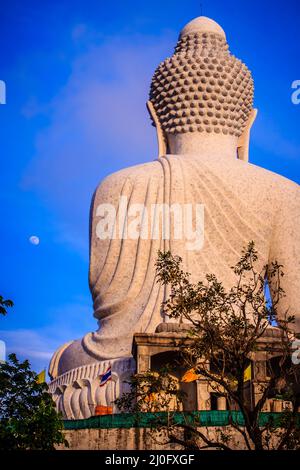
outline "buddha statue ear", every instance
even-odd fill
[[[153,105],[151,101],[149,100],[146,105],[149,113],[154,123],[156,128],[158,147],[158,157],[162,157],[162,156],[167,154],[168,145],[167,144],[167,139],[159,121],[157,114]]]
[[[237,145],[237,154],[239,159],[248,162],[249,158],[249,152],[250,132],[251,128],[256,118],[258,110],[256,109],[252,109],[250,113],[249,117],[244,130],[240,137],[239,137]]]

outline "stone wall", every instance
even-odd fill
[[[67,430],[64,433],[66,438],[69,443],[69,450],[151,450],[174,449],[179,449],[182,447],[174,445],[163,446],[155,442],[147,428],[131,428],[127,429],[123,428],[105,429],[89,429]],[[59,449],[66,449],[63,447],[59,447]]]
[[[180,450],[183,448],[176,444],[163,445],[156,441],[152,436],[149,428],[131,428],[127,429],[123,428],[103,429],[89,429],[67,430],[65,432],[65,436],[70,445],[69,450]],[[216,433],[216,427],[210,427],[208,428],[200,428],[207,436],[208,432],[211,439]],[[235,433],[233,440],[235,449],[244,449],[244,447]],[[65,447],[60,446],[58,450],[66,450]]]

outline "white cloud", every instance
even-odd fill
[[[5,342],[7,355],[14,352],[20,360],[28,359],[33,369],[37,372],[48,366],[50,359],[57,348],[70,340],[80,338],[86,333],[97,329],[97,325],[96,321],[92,316],[92,309],[90,303],[80,298],[76,302],[60,306],[47,313],[50,318],[49,325],[44,327],[39,328],[6,330],[0,330],[0,339]]]
[[[28,329],[18,329],[14,330],[0,330],[0,338],[5,342],[6,346],[7,354],[14,352],[20,360],[29,359],[33,366],[36,364],[42,364],[42,366],[47,365],[51,357],[55,341],[40,331]]]
[[[28,119],[40,111],[50,120],[50,125],[39,132],[36,138],[36,153],[29,165],[23,179],[24,186],[35,191],[57,212],[60,225],[59,239],[71,244],[73,248],[86,256],[89,206],[92,194],[100,180],[107,174],[126,166],[131,165],[156,158],[156,138],[147,113],[145,104],[148,98],[151,77],[157,65],[173,48],[174,38],[169,32],[161,37],[136,36],[128,38],[116,37],[108,39],[99,45],[94,38],[84,52],[72,60],[72,71],[66,85],[60,90],[50,103],[39,105],[33,97],[24,107],[24,112]],[[78,39],[87,32],[85,25],[80,25],[73,30],[74,39]],[[85,254],[82,249],[83,244],[86,248]]]

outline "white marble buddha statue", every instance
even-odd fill
[[[161,304],[167,293],[155,280],[155,266],[158,250],[169,250],[183,258],[185,268],[191,273],[193,280],[201,280],[208,273],[214,273],[227,287],[231,287],[235,280],[231,267],[238,261],[243,247],[253,240],[258,251],[260,267],[275,260],[283,264],[285,275],[281,283],[286,293],[279,310],[279,315],[283,315],[287,308],[297,316],[296,329],[300,330],[300,192],[296,183],[248,162],[249,133],[257,111],[253,109],[253,83],[250,70],[229,52],[224,31],[216,22],[204,17],[199,17],[187,24],[181,32],[174,54],[159,65],[153,76],[148,107],[157,132],[159,147],[159,156],[155,161],[124,169],[105,178],[96,190],[92,203],[90,221],[90,288],[94,304],[94,316],[100,325],[98,330],[63,346],[54,354],[49,371],[54,380],[69,371],[99,363],[117,365],[127,360],[132,368],[131,350],[133,335],[138,332],[154,332],[159,324],[169,320],[162,315]],[[121,229],[113,238],[99,236],[99,227],[103,221],[103,204],[114,206],[117,215],[125,201],[133,215],[139,204],[149,212],[159,204],[183,206],[187,204],[204,208],[204,237],[200,243],[191,243],[187,236],[173,236],[174,220],[170,217],[170,237],[163,235],[162,225],[158,224],[155,237],[148,229],[147,236],[125,237]]]

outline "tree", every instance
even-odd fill
[[[37,376],[31,369],[27,359],[23,362],[19,362],[15,354],[10,354],[8,362],[0,364],[0,450],[54,450],[56,444],[63,444],[69,446],[63,435],[63,424],[61,418],[56,412],[54,403],[51,396],[48,392],[48,387],[46,383],[37,383]]]
[[[56,444],[63,444],[68,447],[68,443],[65,439],[63,433],[63,423],[60,416],[56,412],[54,403],[51,396],[48,391],[48,387],[46,383],[38,383],[37,376],[31,369],[29,361],[19,362],[15,354],[10,354],[7,362],[0,363],[0,450],[53,450]],[[13,302],[0,296],[0,314],[7,315],[7,308],[13,306]]]
[[[163,409],[168,411],[168,419],[156,423],[156,430],[165,435],[169,442],[175,442],[188,449],[196,449],[211,448],[229,450],[233,449],[233,434],[238,435],[246,449],[300,449],[299,410],[299,367],[291,362],[294,316],[287,314],[277,324],[276,344],[278,360],[275,369],[271,359],[268,363],[269,369],[268,378],[256,384],[259,397],[254,403],[246,392],[244,374],[259,348],[260,341],[266,335],[268,327],[277,317],[277,308],[285,294],[280,284],[283,274],[283,266],[275,262],[258,272],[254,269],[258,258],[254,243],[250,242],[243,251],[240,259],[233,269],[236,279],[235,285],[227,291],[214,274],[207,274],[204,282],[191,283],[189,273],[183,271],[181,258],[170,253],[159,252],[158,260],[156,265],[158,282],[171,287],[171,294],[163,304],[164,313],[180,323],[189,321],[190,329],[187,339],[183,340],[180,349],[180,363],[197,378],[205,379],[212,390],[225,399],[230,406],[228,426],[216,430],[213,439],[201,429],[201,413],[180,420],[174,411],[182,410],[182,398],[175,389],[170,371],[168,381],[164,370],[164,387],[150,370],[145,374],[138,374],[130,381],[131,391],[117,401],[118,406],[125,411],[152,411],[155,400],[158,406],[162,396],[170,397],[171,408],[165,400]],[[288,407],[281,414],[268,414],[267,420],[262,412],[268,399],[273,396],[288,401]],[[272,303],[266,302],[265,293],[266,278],[272,283],[273,289]],[[239,424],[234,409],[239,411],[243,419],[243,423]],[[149,400],[144,400],[148,392]]]
[[[5,316],[7,313],[7,308],[9,308],[13,306],[13,302],[12,301],[8,299],[6,301],[0,294],[0,314]]]

